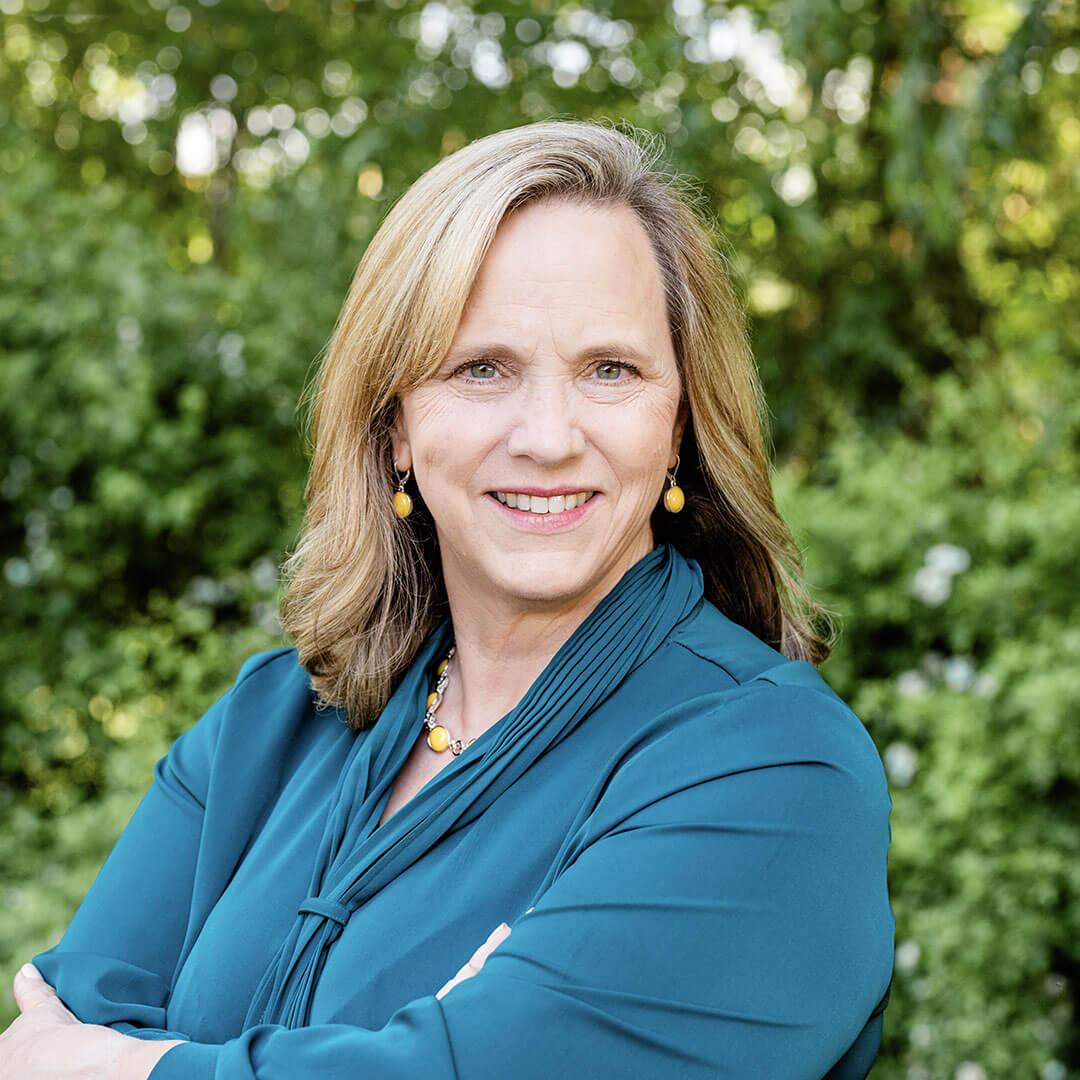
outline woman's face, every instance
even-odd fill
[[[401,398],[393,439],[394,458],[402,472],[409,467],[435,522],[450,602],[467,597],[487,608],[565,607],[606,593],[623,573],[654,546],[649,520],[662,495],[686,419],[660,275],[646,234],[631,209],[531,203],[503,220],[483,263],[448,355],[434,376]],[[567,510],[565,493],[594,492],[584,504]]]

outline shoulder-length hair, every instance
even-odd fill
[[[311,458],[304,519],[296,547],[283,564],[282,628],[292,637],[322,707],[341,706],[355,731],[371,727],[420,646],[448,610],[433,520],[415,488],[410,517],[397,518],[392,503],[395,479],[390,436],[400,396],[435,374],[450,347],[479,268],[504,216],[523,205],[551,199],[595,206],[627,206],[634,211],[648,236],[662,276],[672,342],[690,412],[681,444],[678,480],[686,495],[684,511],[672,516],[659,505],[651,520],[655,542],[669,541],[702,567],[706,597],[726,615],[790,658],[822,662],[834,642],[817,634],[811,621],[822,620],[834,635],[829,611],[811,599],[802,578],[801,553],[775,506],[767,450],[767,413],[742,310],[728,274],[722,236],[687,181],[663,168],[658,143],[632,126],[628,134],[605,122],[554,119],[499,131],[471,142],[428,169],[393,205],[363,254],[313,382],[307,429]]]

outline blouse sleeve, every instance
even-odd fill
[[[894,924],[887,894],[886,865],[891,804],[879,755],[859,719],[839,700],[814,689],[757,684],[739,688],[734,701],[687,720],[622,760],[564,851],[557,875],[529,912],[511,922],[512,933],[487,959],[481,971],[438,999],[432,994],[404,1004],[377,1030],[336,1023],[292,1029],[272,1024],[256,1025],[221,1046],[188,1042],[167,1050],[148,1080],[264,1080],[284,1076],[318,1076],[328,1080],[486,1080],[498,1076],[537,1080],[632,1076],[656,1078],[773,1077],[820,1080],[856,1041],[891,979]],[[462,942],[462,965],[478,943]]]
[[[166,1011],[172,980],[187,927],[210,772],[221,724],[233,694],[244,679],[275,652],[254,654],[244,662],[232,687],[174,741],[166,755],[155,763],[151,785],[113,848],[58,944],[30,959],[80,1021],[108,1026],[128,1035],[146,1039],[188,1039],[187,1033],[166,1029]]]

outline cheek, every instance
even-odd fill
[[[456,488],[468,482],[502,436],[497,413],[491,407],[480,407],[449,395],[440,395],[419,404],[414,413],[410,433],[414,459],[431,487],[436,488],[451,480]]]
[[[603,448],[613,469],[627,480],[649,480],[665,470],[669,454],[675,418],[675,408],[665,401],[646,400],[631,408],[610,410],[594,428],[597,444]]]

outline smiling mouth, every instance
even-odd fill
[[[595,496],[596,492],[585,490],[573,493],[546,497],[518,493],[510,491],[495,491],[486,493],[507,507],[538,516],[563,513],[585,505]]]

